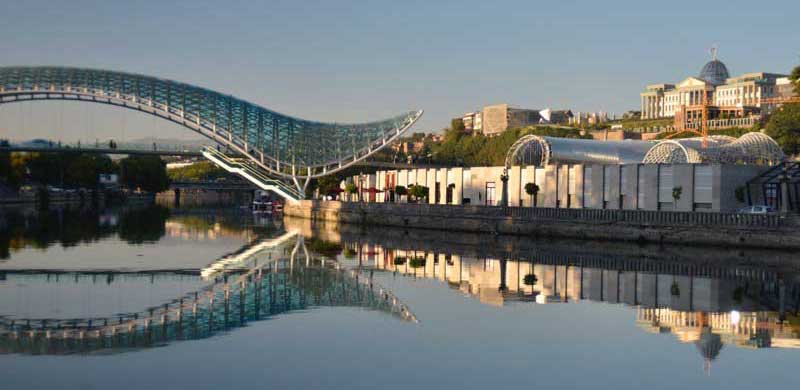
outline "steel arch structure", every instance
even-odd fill
[[[185,83],[143,75],[105,70],[62,67],[0,67],[0,104],[25,101],[48,100],[70,100],[114,105],[146,113],[171,121],[196,132],[247,157],[274,178],[299,180],[320,177],[343,169],[365,158],[391,142],[412,126],[422,114],[423,110],[411,111],[386,120],[359,124],[347,124],[316,122],[287,116],[235,97]]]
[[[672,139],[661,141],[648,151],[642,162],[655,164],[664,163],[705,163],[775,165],[781,163],[786,157],[778,143],[767,135],[760,132],[749,132],[738,138],[727,136],[708,136],[705,142],[701,137],[678,139]]]

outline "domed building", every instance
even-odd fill
[[[704,65],[698,76],[698,78],[716,86],[724,84],[730,76],[726,65],[721,61],[715,58]]]
[[[775,109],[775,104],[761,101],[766,98],[782,97],[783,91],[779,86],[788,82],[787,75],[763,72],[747,73],[737,77],[731,77],[727,65],[717,58],[716,50],[712,50],[712,58],[701,69],[697,77],[689,77],[676,84],[665,83],[648,85],[641,95],[642,119],[675,118],[679,122],[697,120],[698,107],[704,104],[712,105],[709,119],[726,118],[725,123],[715,123],[709,127],[723,128],[727,122],[731,126],[749,127],[759,120],[762,113],[768,113]]]

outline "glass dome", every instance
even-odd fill
[[[716,59],[713,59],[704,65],[699,75],[699,78],[708,82],[714,85],[719,85],[724,84],[727,78],[729,78],[729,73],[724,63]]]

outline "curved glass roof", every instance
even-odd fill
[[[272,174],[285,177],[296,176],[319,176],[341,169],[377,151],[409,128],[422,114],[421,110],[407,112],[385,120],[358,124],[329,123],[306,120],[284,115],[252,103],[222,93],[176,81],[135,74],[103,70],[62,67],[0,67],[0,103],[24,100],[59,99],[89,101],[117,105],[149,113],[180,124],[235,150],[245,154]]]
[[[505,166],[524,165],[546,166],[551,163],[634,164],[638,163],[651,164],[698,163],[774,165],[784,160],[785,156],[777,142],[765,134],[758,132],[750,132],[738,138],[723,136],[708,136],[705,148],[702,138],[669,139],[656,142],[636,140],[608,141],[561,138],[544,136],[526,135],[517,140],[509,149],[506,156]]]
[[[726,80],[730,77],[728,70],[724,63],[716,59],[713,59],[704,65],[698,77],[714,85],[720,85],[724,84]]]

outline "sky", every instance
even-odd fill
[[[0,66],[25,65],[66,65],[136,72],[190,83],[236,96],[277,111],[306,119],[326,121],[361,122],[387,118],[412,109],[425,109],[425,115],[411,131],[437,131],[449,125],[450,119],[488,104],[505,103],[524,108],[569,108],[575,111],[604,111],[618,114],[640,106],[639,94],[646,84],[678,81],[697,74],[709,57],[708,49],[715,44],[732,75],[756,71],[787,73],[800,62],[800,30],[797,26],[799,1],[605,1],[360,1],[272,0],[264,2],[214,1],[83,1],[0,0]],[[0,105],[0,138],[22,139],[47,138],[69,141],[115,138],[121,140],[145,137],[193,137],[190,132],[141,114],[112,107],[88,107],[80,103],[36,103]]]

